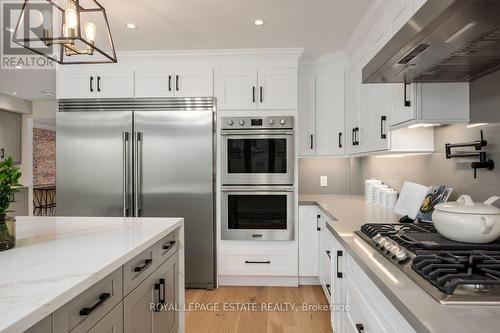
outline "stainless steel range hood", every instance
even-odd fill
[[[363,83],[464,82],[473,81],[485,75],[500,69],[500,0],[428,0],[420,9],[363,69]]]

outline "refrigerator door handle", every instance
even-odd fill
[[[135,217],[139,217],[141,213],[142,185],[141,176],[142,178],[142,153],[141,149],[142,133],[135,130],[134,135],[134,179],[134,200],[135,204],[134,215]]]
[[[129,157],[128,159],[129,145],[129,132],[122,132],[122,148],[123,176],[123,216],[126,217],[129,215],[129,207],[128,202],[129,204],[128,195],[129,195],[128,191],[129,185],[128,187],[129,172],[128,163]]]

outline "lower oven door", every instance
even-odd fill
[[[222,226],[221,235],[223,240],[294,240],[294,188],[291,186],[226,186],[222,188]]]

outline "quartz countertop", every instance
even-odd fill
[[[15,248],[0,253],[0,333],[22,332],[38,322],[152,245],[172,231],[183,225],[183,218],[125,218],[81,217],[18,217],[16,222],[17,234],[17,244]]]
[[[331,220],[328,224],[328,228],[365,272],[402,315],[418,333],[430,332],[435,333],[447,333],[494,332],[498,331],[500,323],[500,305],[483,306],[467,305],[443,305],[429,295],[401,271],[389,260],[354,233],[364,224],[377,222],[394,223],[398,221],[400,217],[389,209],[373,204],[365,203],[363,196],[338,195],[299,195],[299,205],[316,205],[329,216]]]

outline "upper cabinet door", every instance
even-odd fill
[[[345,148],[345,126],[344,91],[344,70],[336,70],[338,71],[318,75],[316,81],[316,130],[317,136],[316,155],[329,155],[344,154]]]
[[[21,163],[22,154],[21,150],[22,132],[22,115],[17,113],[13,113],[4,111],[0,111],[0,162],[3,161],[9,157],[11,157],[15,163]]]
[[[259,69],[258,74],[258,91],[259,109],[267,110],[278,109],[297,109],[297,69]]]
[[[254,69],[227,69],[218,71],[217,76],[217,86],[218,108],[222,110],[248,110],[257,109],[257,100],[258,96],[257,87],[257,71]]]
[[[173,70],[165,69],[142,68],[135,71],[135,97],[141,98],[152,97],[172,97],[174,94],[174,77]]]
[[[313,75],[299,78],[298,83],[299,88],[298,109],[298,134],[299,156],[307,156],[315,154],[316,140],[315,117],[315,79]]]
[[[60,66],[57,70],[57,99],[80,98],[95,98],[95,93],[97,89],[96,85],[97,83],[92,70],[86,66]]]
[[[124,66],[113,66],[111,67],[100,71],[96,71],[95,78],[97,92],[95,98],[134,98],[134,73],[132,69]]]
[[[175,71],[175,74],[173,79],[174,83],[174,95],[177,97],[213,97],[213,73],[212,69],[180,69]]]

